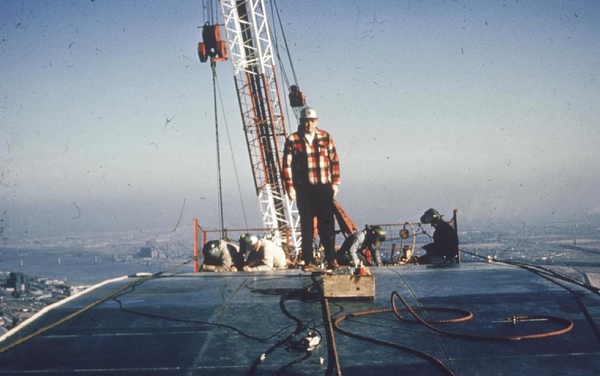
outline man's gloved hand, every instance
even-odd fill
[[[292,201],[296,201],[296,192],[294,188],[290,187],[289,189],[288,187],[288,196]]]
[[[339,191],[339,185],[337,184],[333,184],[332,187],[333,192],[333,196],[336,197]]]

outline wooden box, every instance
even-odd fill
[[[325,298],[367,298],[374,299],[375,295],[375,280],[373,275],[367,275],[363,276],[355,275],[345,275],[325,274],[323,277],[323,292]]]

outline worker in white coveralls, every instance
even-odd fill
[[[247,258],[246,262],[243,268],[244,271],[261,271],[286,269],[288,261],[284,250],[273,242],[267,239],[259,239],[257,236],[249,234],[243,234],[240,238],[240,248],[242,253],[249,252]]]

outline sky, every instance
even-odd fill
[[[600,154],[598,150],[600,132],[600,0],[439,1],[278,0],[278,6],[298,84],[319,116],[319,125],[333,136],[340,158],[342,181],[337,199],[357,224],[415,222],[431,206],[449,217],[458,208],[461,223],[472,227],[493,228],[504,222],[527,223],[600,214]],[[196,50],[207,15],[202,1],[63,0],[0,0],[0,236],[3,244],[37,236],[120,231],[189,231],[195,217],[205,229],[219,227],[215,115],[211,67],[200,63]],[[262,226],[236,95],[230,61],[217,64],[219,130],[225,225],[230,228]],[[295,131],[295,119],[287,119],[287,126]]]

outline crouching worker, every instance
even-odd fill
[[[256,236],[249,234],[243,234],[240,238],[240,248],[243,254],[249,251],[247,258],[246,263],[243,267],[243,271],[257,271],[274,270],[287,269],[287,258],[284,250],[273,242],[267,239],[260,239]]]
[[[434,209],[428,209],[420,219],[420,222],[424,224],[430,224],[434,229],[433,242],[425,245],[422,247],[426,252],[426,254],[418,258],[419,264],[441,263],[455,259],[458,254],[458,238],[455,229],[442,218],[444,216]]]
[[[224,239],[208,241],[203,247],[202,252],[204,260],[200,271],[224,272],[241,270],[244,264],[244,257],[237,245]]]
[[[372,226],[366,225],[364,229],[356,232],[346,238],[341,246],[337,251],[337,260],[340,265],[349,265],[356,268],[361,260],[363,265],[370,265],[379,266],[383,265],[381,259],[379,249],[386,236],[386,232],[379,226]],[[368,250],[371,256],[367,255]]]

